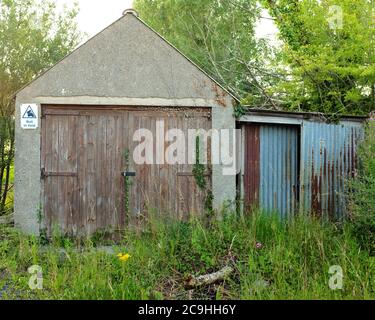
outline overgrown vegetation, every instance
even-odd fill
[[[198,187],[201,191],[205,193],[204,203],[204,207],[206,211],[207,216],[212,216],[214,212],[213,207],[213,199],[214,201],[213,194],[211,188],[207,184],[207,179],[211,174],[212,169],[210,165],[205,165],[201,163],[201,147],[200,138],[201,137],[197,136],[195,146],[196,146],[196,150],[195,154],[196,162],[193,166],[192,172],[196,183]]]
[[[280,38],[284,42],[280,52],[279,71],[284,75],[278,85],[271,89],[273,95],[278,96],[288,109],[325,112],[337,114],[366,114],[374,109],[375,101],[375,0],[326,0],[322,1],[314,0],[262,0],[274,19],[280,31]]]
[[[52,239],[50,246],[42,246],[37,237],[26,237],[9,228],[0,231],[0,296],[4,299],[156,299],[362,299],[375,299],[375,261],[368,251],[362,250],[354,237],[350,225],[337,225],[326,223],[306,217],[298,217],[289,221],[281,221],[277,217],[255,212],[251,215],[239,216],[233,213],[223,214],[224,218],[207,226],[195,219],[188,222],[164,221],[150,218],[142,231],[126,231],[121,242],[109,252],[99,248],[99,244],[89,239],[79,244],[55,235]],[[185,289],[185,282],[192,275],[199,275],[219,270],[224,266],[232,266],[236,271],[224,282],[190,291]],[[40,265],[43,270],[43,290],[30,290],[28,284],[31,275],[27,271],[31,265]],[[343,270],[343,290],[331,290],[329,286],[329,267],[339,265]]]
[[[356,178],[351,183],[351,193],[349,193],[351,205],[351,219],[356,237],[362,247],[368,250],[374,255],[375,255],[375,181],[375,121],[369,121],[368,125],[366,129],[365,139],[358,152],[360,163],[358,174]]]
[[[12,212],[13,206],[12,200],[13,184],[14,133],[14,113],[15,93],[41,72],[53,65],[71,51],[81,41],[81,35],[77,28],[75,18],[78,12],[76,5],[71,9],[66,8],[61,13],[57,13],[55,1],[50,0],[1,0],[0,5],[0,215]]]
[[[11,213],[13,208],[13,187],[14,169],[13,165],[14,151],[14,121],[11,117],[7,116],[0,116],[0,215],[4,214]]]

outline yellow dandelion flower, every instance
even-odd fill
[[[120,258],[119,256],[120,261],[125,262],[130,258],[132,257],[128,254],[124,254],[123,256],[122,254]]]

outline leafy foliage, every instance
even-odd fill
[[[352,193],[349,195],[351,199],[353,231],[362,247],[370,251],[375,255],[375,199],[373,195],[375,195],[375,121],[370,121],[366,131],[366,137],[359,151],[359,156],[361,164],[358,175],[351,184]]]
[[[193,166],[192,172],[196,183],[199,189],[201,189],[205,194],[204,207],[207,212],[206,212],[209,217],[214,214],[213,203],[214,197],[211,188],[207,186],[207,175],[210,175],[212,173],[212,169],[210,165],[205,165],[201,163],[201,151],[202,153],[201,146],[200,137],[198,134],[196,137],[195,146],[196,150],[195,152],[196,162]]]
[[[77,30],[77,26],[74,20],[78,12],[76,7],[70,10],[66,9],[62,14],[57,14],[56,5],[53,1],[47,0],[2,0],[0,10],[0,55],[1,59],[0,64],[0,90],[1,96],[5,98],[10,96],[21,87],[30,81],[39,73],[57,62],[74,48],[80,40],[80,34]],[[12,114],[12,108],[9,108],[8,112]]]
[[[0,215],[11,212],[12,208],[13,196],[12,183],[14,172],[13,164],[14,150],[14,122],[12,118],[8,116],[0,116]]]
[[[287,75],[287,79],[274,88],[274,92],[283,100],[288,108],[295,110],[327,112],[341,114],[345,113],[360,114],[366,114],[375,107],[375,2],[366,0],[353,1],[349,0],[268,0],[263,2],[275,19],[280,32],[280,36],[284,43],[281,54],[283,63],[279,72]]]
[[[77,14],[77,7],[70,10],[66,9],[61,14],[57,14],[55,1],[47,0],[1,0],[0,6],[0,126],[0,215],[10,208],[6,208],[6,199],[12,187],[11,182],[12,165],[14,154],[14,98],[16,91],[34,78],[38,74],[54,64],[67,54],[77,45],[81,38],[74,20]]]

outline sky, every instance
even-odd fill
[[[132,7],[133,0],[55,0],[55,1],[60,9],[61,9],[65,3],[69,7],[75,2],[77,2],[80,8],[80,12],[77,18],[78,22],[79,29],[87,34],[89,38],[90,38],[98,33],[106,27],[122,16],[124,10]]]
[[[133,0],[55,0],[61,10],[65,3],[69,8],[75,1],[79,3],[80,11],[78,18],[78,23],[80,30],[86,33],[89,38],[93,36],[102,30],[116,20],[121,17],[124,10],[132,7]],[[273,41],[277,32],[277,29],[272,20],[262,18],[258,24],[256,33],[258,37],[267,37]],[[265,10],[261,15],[268,18],[269,16]]]

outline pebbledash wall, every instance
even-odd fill
[[[15,224],[25,232],[36,234],[40,231],[38,215],[43,214],[43,203],[41,169],[41,133],[40,126],[34,130],[20,129],[20,108],[22,104],[37,104],[39,109],[39,124],[41,120],[41,105],[80,106],[109,106],[170,107],[207,108],[211,110],[212,127],[218,129],[235,129],[235,119],[233,115],[233,107],[237,102],[235,98],[170,44],[138,18],[136,14],[130,11],[113,24],[91,39],[19,92],[16,98],[16,135],[15,178]],[[236,176],[223,176],[223,165],[214,165],[212,169],[212,190],[214,197],[214,207],[219,209],[224,202],[234,200],[236,193]]]

